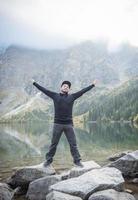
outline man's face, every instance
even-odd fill
[[[60,89],[62,91],[60,92],[67,93],[71,90],[70,89],[68,84],[63,84]]]

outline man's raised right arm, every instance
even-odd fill
[[[56,92],[51,91],[43,87],[37,83],[33,80],[32,81],[33,85],[35,86],[41,91],[48,96],[53,99],[56,93]]]

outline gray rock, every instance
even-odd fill
[[[83,167],[76,167],[76,166],[71,169],[70,171],[69,178],[76,177],[81,175],[87,172],[88,171],[92,170],[93,169],[100,168],[101,166],[95,162],[93,161],[86,161],[88,162],[83,162],[81,163],[85,166]]]
[[[134,179],[129,179],[128,182],[131,183],[138,184],[138,178],[132,178]]]
[[[126,150],[128,151],[124,151],[120,153],[117,153],[109,157],[108,160],[113,161],[114,161],[126,155],[127,155],[127,154],[132,152],[132,150]]]
[[[61,178],[61,180],[66,180],[70,178],[77,177],[87,172],[88,171],[92,170],[93,169],[100,168],[100,165],[93,161],[85,161],[87,162],[82,162],[84,166],[85,167],[78,167],[76,166],[70,169],[71,170],[64,171],[60,174]]]
[[[14,188],[14,196],[15,198],[22,195],[25,195],[27,191],[27,188],[23,188],[19,186],[19,188],[18,186],[15,190]]]
[[[59,175],[51,175],[53,176],[49,176],[38,179],[30,183],[29,186],[26,197],[28,198],[26,199],[33,200],[45,200],[46,195],[48,192],[49,186],[58,182],[59,181],[61,181],[61,176]]]
[[[45,195],[49,192],[48,191],[49,186],[54,184],[59,181],[68,179],[74,177],[79,176],[84,173],[93,169],[97,167],[98,168],[100,168],[100,166],[96,163],[93,161],[89,161],[87,162],[83,162],[84,166],[83,168],[79,167],[73,167],[71,170],[63,172],[59,175],[52,176],[48,177],[41,178],[34,181],[29,184],[29,189],[28,187],[27,195],[26,197],[31,200],[37,200],[37,197],[40,200],[41,200],[45,199]]]
[[[43,163],[42,163],[38,165],[30,166],[19,168],[18,169],[7,181],[7,182],[12,188],[16,188],[16,187],[20,186],[24,188],[27,188],[30,182],[31,182],[39,178],[44,177],[46,176],[55,174],[55,171],[53,167],[51,166],[48,168],[43,167]]]
[[[138,178],[134,178],[132,181],[132,183],[138,184]]]
[[[109,189],[112,188],[118,190],[116,191],[121,191],[123,190],[123,186],[124,180],[121,173],[118,169],[109,167],[103,167],[105,168],[96,169],[90,170],[92,171],[87,172],[82,175],[78,177],[77,177],[62,181],[51,186],[49,190],[51,191],[53,190],[58,191],[72,195],[73,195],[83,198],[81,199],[85,199],[87,198],[93,193],[96,191],[105,189]]]
[[[13,190],[5,183],[0,183],[0,200],[11,200],[13,196]]]
[[[113,189],[109,189],[107,190],[99,191],[91,195],[88,200],[135,200],[135,199],[132,195],[125,192],[118,192]]]
[[[70,178],[70,170],[66,171],[64,171],[60,174],[61,178],[61,180],[68,180],[66,179]]]
[[[46,196],[46,200],[83,200],[79,197],[76,197],[71,195],[56,191],[53,191]]]
[[[130,153],[128,153],[128,154],[113,162],[107,165],[109,167],[114,167],[120,170],[125,177],[136,177],[136,176],[138,173],[138,150],[135,151]]]

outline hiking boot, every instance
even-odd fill
[[[81,163],[83,162],[78,161],[74,163],[76,164],[75,165],[79,167],[83,167],[85,166]]]
[[[51,163],[52,162],[50,162],[46,160],[43,164],[44,167],[49,167]]]

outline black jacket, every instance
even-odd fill
[[[38,83],[34,82],[33,83],[34,87],[35,86],[41,91],[48,96],[53,99],[54,105],[54,111],[55,109],[54,118],[54,123],[65,124],[73,124],[72,115],[72,110],[74,101],[81,96],[86,92],[93,88],[96,85],[92,84],[79,91],[75,93],[70,94],[66,93],[65,94],[61,93],[57,93],[49,90],[39,85]]]

